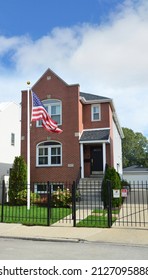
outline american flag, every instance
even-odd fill
[[[55,133],[61,133],[62,131],[59,127],[58,129],[57,123],[52,119],[51,118],[48,113],[46,109],[41,101],[38,97],[33,91],[32,94],[32,121],[35,121],[42,120],[42,125],[47,131]]]

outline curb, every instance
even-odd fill
[[[6,236],[0,235],[0,239],[5,239],[22,240],[36,241],[49,242],[59,242],[76,243],[93,243],[105,245],[104,244],[119,246],[123,246],[138,247],[143,247],[148,248],[148,244],[141,244],[124,242],[106,241],[98,240],[94,241],[90,241],[86,239],[72,238],[56,238],[38,237],[28,237],[10,236]]]
[[[11,236],[5,236],[1,235],[0,238],[1,239],[13,239],[24,240],[37,241],[52,242],[65,242],[76,243],[88,241],[86,240],[79,239],[73,238],[54,238],[38,237],[27,237]]]

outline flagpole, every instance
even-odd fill
[[[30,82],[28,80],[27,84],[28,86],[27,95],[27,210],[30,210]]]

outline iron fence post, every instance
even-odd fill
[[[5,182],[3,179],[2,184],[2,204],[1,217],[1,222],[3,222],[4,216],[4,209],[5,195]]]
[[[76,227],[76,183],[77,182],[73,181],[72,188],[72,214],[73,226]]]
[[[47,226],[50,226],[51,210],[51,185],[49,181],[47,183]]]
[[[111,228],[112,224],[112,192],[111,181],[109,180],[107,180],[107,190],[108,198],[107,200],[108,204],[107,202],[108,217],[108,227]]]

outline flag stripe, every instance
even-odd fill
[[[33,104],[32,109],[32,121],[35,121],[42,120],[42,125],[46,130],[50,132],[61,133],[62,131],[62,130],[58,128],[57,123],[52,119],[51,118],[48,113],[44,106],[40,100],[34,92],[32,92],[32,100]]]

